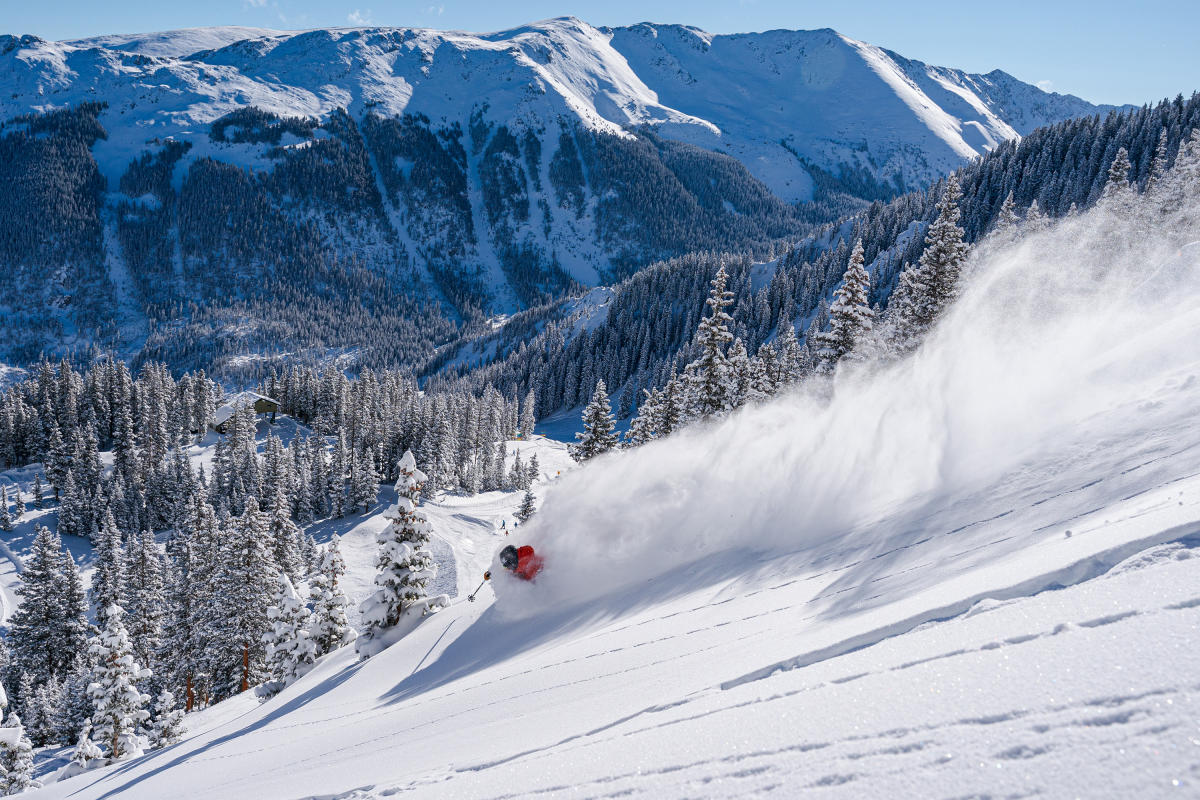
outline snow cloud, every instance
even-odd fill
[[[364,26],[372,24],[372,12],[368,8],[364,13],[357,8],[347,15],[347,20],[351,25],[358,26]]]
[[[1035,85],[1044,92],[1054,92],[1054,85],[1052,81],[1047,79],[1036,81]]]
[[[705,580],[702,576],[732,559],[744,573],[766,552],[803,554],[837,536],[866,542],[883,521],[930,513],[972,493],[984,492],[1028,462],[1045,463],[1103,436],[1084,436],[1081,428],[1100,416],[1128,420],[1169,377],[1196,367],[1200,345],[1183,336],[1178,322],[1200,313],[1200,241],[1188,247],[1185,220],[1099,208],[1004,246],[985,242],[970,256],[962,297],[918,351],[901,362],[842,370],[832,380],[810,382],[789,396],[635,450],[603,456],[553,485],[527,530],[530,542],[547,557],[547,567],[535,586],[502,580],[496,586],[500,611],[517,616],[576,602],[617,603],[627,591],[670,591]],[[1178,236],[1145,233],[1146,229],[1180,231]]]

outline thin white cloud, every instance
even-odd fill
[[[357,8],[347,16],[347,20],[351,25],[358,26],[363,26],[371,24],[372,11],[368,9],[364,12]]]
[[[1054,83],[1050,80],[1044,79],[1036,82],[1036,86],[1042,90],[1046,92],[1052,92],[1054,89]]]

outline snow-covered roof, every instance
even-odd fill
[[[272,398],[249,391],[243,391],[228,398],[216,411],[214,415],[214,425],[222,425],[227,421],[238,411],[248,406],[252,406],[260,401],[266,401],[278,405],[278,401]]]

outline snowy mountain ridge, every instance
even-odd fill
[[[179,134],[247,104],[282,115],[324,116],[337,107],[394,114],[413,113],[464,124],[480,99],[498,121],[543,127],[560,113],[604,132],[619,133],[628,126],[653,125],[668,137],[730,152],[786,201],[812,199],[812,184],[797,156],[824,170],[865,169],[883,183],[917,187],[1003,141],[1064,118],[1106,110],[1072,96],[1046,93],[998,71],[983,75],[927,65],[828,30],[712,35],[688,26],[641,24],[624,28],[596,28],[576,18],[560,18],[488,35],[403,28],[343,28],[290,32],[233,27],[108,36],[62,42],[10,37],[1,49],[8,54],[6,97],[0,100],[0,117],[97,98],[124,106],[104,122],[137,126],[138,139],[113,150],[106,173],[116,178],[145,139]]]

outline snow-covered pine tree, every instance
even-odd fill
[[[0,727],[0,794],[7,796],[15,795],[31,789],[40,788],[42,784],[33,778],[34,771],[33,746],[26,732],[19,715],[14,712]]]
[[[264,635],[267,669],[272,678],[260,686],[260,696],[271,697],[310,670],[317,657],[317,648],[310,631],[311,615],[286,574],[280,573],[277,577],[277,583],[273,603],[266,611],[271,627]]]
[[[122,546],[122,535],[116,524],[111,509],[106,509],[103,516],[96,549],[95,567],[89,592],[91,601],[96,610],[97,624],[102,628],[105,622],[103,615],[111,604],[122,605],[125,600],[125,552]]]
[[[526,487],[530,486],[540,478],[540,465],[536,452],[531,457],[527,469],[526,481],[525,483]]]
[[[448,606],[447,596],[428,597],[426,593],[427,583],[436,576],[436,567],[429,549],[431,527],[423,512],[418,509],[418,501],[426,475],[418,469],[411,451],[406,451],[398,464],[399,478],[396,485],[397,503],[387,512],[392,523],[378,536],[379,550],[375,564],[379,571],[375,579],[376,591],[359,606],[366,629],[359,641],[359,651],[365,658],[377,652],[375,640],[381,639],[389,629],[396,627],[405,616],[412,626],[422,617]]]
[[[1025,214],[1022,226],[1024,231],[1028,233],[1034,233],[1043,230],[1050,225],[1050,221],[1046,214],[1042,211],[1037,200],[1034,199]]]
[[[174,694],[169,690],[164,689],[159,694],[154,704],[152,722],[148,731],[148,743],[150,749],[156,749],[168,746],[177,742],[181,739],[184,732],[182,721],[185,712],[178,708]]]
[[[993,235],[1003,238],[1010,238],[1015,232],[1020,223],[1020,219],[1016,212],[1016,208],[1013,192],[1010,190],[1002,204],[996,218],[993,230]]]
[[[534,390],[530,388],[521,407],[519,430],[522,438],[529,439],[533,434],[536,423],[535,408],[536,402]]]
[[[150,717],[145,707],[151,698],[137,689],[136,682],[150,677],[150,671],[138,664],[134,656],[132,643],[123,623],[123,609],[114,605],[106,611],[106,627],[94,637],[89,646],[89,652],[95,664],[88,692],[94,703],[93,723],[97,741],[105,750],[108,763],[140,755],[143,749],[137,730]]]
[[[524,525],[534,514],[536,510],[536,497],[529,487],[525,492],[520,506],[514,515],[517,520]]]
[[[733,303],[733,293],[726,289],[728,278],[725,265],[721,264],[711,283],[710,297],[705,301],[711,313],[700,321],[694,341],[701,351],[699,358],[688,365],[685,373],[688,377],[689,394],[689,411],[692,416],[702,418],[727,411],[727,367],[724,348],[734,339],[728,327],[733,318],[724,310]]]
[[[833,303],[830,308],[830,328],[818,336],[822,368],[828,370],[852,353],[855,348],[872,329],[873,321],[873,312],[868,302],[870,278],[865,267],[862,240],[857,240],[854,246],[841,285],[835,294]]]
[[[11,532],[14,528],[14,519],[9,508],[9,499],[6,485],[0,485],[0,531]]]
[[[357,633],[349,624],[346,614],[350,602],[340,587],[340,581],[346,570],[344,561],[340,553],[340,538],[335,534],[320,555],[320,562],[310,581],[310,600],[313,607],[310,629],[318,657],[355,640]]]
[[[85,646],[89,628],[86,617],[87,607],[78,573],[69,554],[62,549],[60,537],[43,526],[39,526],[29,555],[25,560],[18,594],[22,600],[10,621],[9,642],[15,667],[44,679],[54,676],[63,677],[71,672]]]
[[[153,534],[148,530],[144,530],[138,535],[130,535],[126,558],[125,616],[123,621],[131,641],[135,660],[151,670],[158,669],[157,657],[160,650],[163,624],[166,608],[166,602],[162,558]]]
[[[745,404],[750,390],[750,374],[751,368],[749,355],[740,338],[735,338],[728,351],[726,358],[726,391],[725,406],[730,409],[738,408]]]
[[[604,381],[599,379],[596,384],[595,391],[589,403],[583,410],[582,419],[584,431],[576,434],[577,442],[571,449],[571,456],[579,463],[595,457],[616,447],[618,439],[615,429],[615,424]]]
[[[937,207],[939,213],[927,232],[924,242],[925,246],[917,267],[904,269],[892,302],[894,310],[890,316],[895,327],[888,337],[896,350],[903,351],[914,347],[956,296],[962,264],[969,248],[964,240],[964,230],[957,224],[961,214],[958,205],[961,195],[956,175],[952,174],[946,181],[945,189]]]
[[[271,628],[266,613],[273,595],[278,569],[271,551],[267,517],[259,508],[257,500],[252,496],[247,499],[245,511],[235,522],[234,530],[229,532],[223,547],[219,589],[214,598],[218,606],[212,610],[218,615],[224,664],[218,665],[213,675],[218,695],[225,696],[246,690],[265,679],[265,644],[262,636]]]
[[[86,653],[78,668],[64,681],[63,699],[56,722],[56,734],[58,741],[68,744],[81,728],[86,720],[90,727],[90,716],[93,710],[92,703],[87,691],[90,681],[91,665]]]
[[[364,514],[369,512],[371,505],[377,501],[379,493],[379,477],[373,455],[370,450],[364,449],[356,452],[353,458],[353,464],[350,488],[350,505],[361,507]]]
[[[1131,166],[1128,153],[1122,146],[1117,152],[1109,168],[1105,185],[1102,194],[1102,199],[1110,204],[1124,197],[1128,196],[1130,190],[1129,177]]]
[[[270,542],[275,561],[278,567],[293,580],[301,580],[307,571],[302,554],[303,536],[300,529],[291,519],[290,506],[282,482],[276,483],[270,507],[268,525]]]
[[[42,481],[42,477],[39,472],[35,477],[32,491],[34,508],[40,510],[44,508],[44,485]]]
[[[96,760],[103,757],[103,751],[91,738],[92,729],[91,720],[87,719],[80,730],[77,741],[68,766],[59,776],[60,780],[83,773],[95,765]]]

